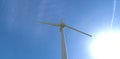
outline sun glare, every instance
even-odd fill
[[[91,44],[91,51],[93,58],[94,59],[120,59],[120,32],[116,31],[106,31],[108,32],[103,32],[99,34],[94,38],[92,43]]]

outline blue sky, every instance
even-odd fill
[[[53,27],[46,25],[38,24],[32,21],[44,21],[56,23],[60,23],[60,19],[64,18],[64,22],[69,25],[82,31],[92,34],[93,36],[97,33],[104,30],[109,29],[112,15],[113,7],[113,0],[0,0],[0,59],[61,59],[61,38],[59,30],[59,27]],[[89,48],[90,43],[92,39],[88,37],[76,32],[69,29],[65,28],[65,33],[67,45],[68,53],[68,58],[71,59],[91,59],[91,56]],[[115,15],[115,19],[113,23],[113,28],[119,29],[120,21],[120,11],[119,13],[120,7],[120,1],[117,1],[117,3]]]

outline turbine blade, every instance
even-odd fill
[[[92,37],[92,35],[86,33],[76,29],[67,25],[64,26],[66,27],[76,31],[86,35],[90,37]]]
[[[60,26],[60,24],[55,24],[47,22],[43,22],[37,21],[37,23],[44,24],[55,26]]]

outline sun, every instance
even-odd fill
[[[97,35],[96,36],[93,40],[93,43],[92,41],[91,45],[90,49],[93,57],[93,59],[120,59],[120,32],[118,31],[112,31],[114,30],[110,31],[103,32]]]

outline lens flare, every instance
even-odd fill
[[[92,43],[91,44],[91,49],[90,47],[91,50],[91,54],[92,52],[93,59],[120,59],[120,55],[119,57],[120,53],[120,32],[113,31],[109,31],[107,32],[103,32],[98,35],[94,38]]]

